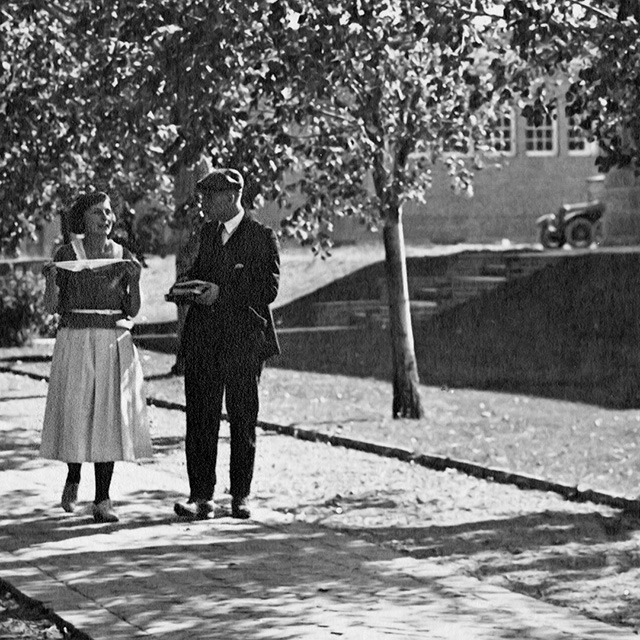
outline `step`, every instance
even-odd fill
[[[503,276],[456,276],[452,278],[452,300],[457,303],[465,301],[471,298],[491,290],[506,283],[507,278]]]
[[[408,276],[408,283],[409,297],[411,300],[440,301],[451,298],[451,284],[450,279],[446,276]],[[388,301],[387,284],[385,279],[378,279],[377,288],[380,293],[380,301],[385,303]]]
[[[507,268],[507,277],[512,279],[515,278],[525,277],[550,265],[565,258],[563,255],[552,257],[544,253],[536,254],[505,256],[504,260]]]
[[[332,301],[313,303],[313,317],[315,326],[335,326],[352,324],[358,320],[365,320],[381,313],[387,306],[379,300],[341,300],[339,301]]]
[[[338,326],[367,324],[388,325],[389,311],[388,303],[378,300],[347,300],[345,301],[334,301],[314,303],[314,323],[316,327],[329,326]],[[419,320],[432,316],[438,312],[438,303],[433,301],[413,300],[409,302],[412,319]]]
[[[483,253],[463,253],[458,255],[452,260],[448,270],[450,274],[458,274],[461,276],[470,276],[479,275],[482,271],[483,267],[490,258]]]
[[[438,286],[424,287],[413,289],[410,293],[412,302],[415,301],[429,301],[438,302],[450,299],[452,296],[452,291],[451,282],[446,282],[448,283]]]
[[[481,272],[480,276],[497,277],[507,277],[509,272],[508,267],[506,263],[501,261],[502,262],[490,262],[484,265]]]

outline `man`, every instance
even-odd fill
[[[277,237],[274,232],[252,218],[240,205],[244,183],[241,173],[233,169],[219,169],[205,176],[196,185],[207,221],[203,226],[199,250],[194,265],[181,280],[202,280],[204,290],[194,298],[186,317],[182,340],[185,363],[185,383],[187,424],[185,446],[190,495],[187,503],[176,503],[174,509],[178,516],[192,520],[209,518],[214,512],[213,494],[216,481],[217,448],[223,395],[230,425],[230,490],[232,498],[231,516],[238,518],[250,518],[248,500],[254,468],[257,418],[259,406],[258,383],[264,360],[280,352],[269,304],[273,302],[278,292],[280,265]]]

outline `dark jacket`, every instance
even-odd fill
[[[216,242],[217,221],[203,225],[198,255],[193,266],[185,275],[185,279],[198,279],[216,283],[220,288],[219,297],[212,306],[192,304],[188,312],[183,333],[183,346],[186,358],[190,349],[203,349],[221,354],[224,359],[262,363],[266,359],[280,352],[272,315],[269,305],[274,301],[278,293],[280,266],[278,242],[275,233],[246,214],[224,247]]]

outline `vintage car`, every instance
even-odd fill
[[[601,242],[603,238],[603,218],[605,211],[605,204],[599,201],[587,202],[562,205],[556,213],[545,214],[536,220],[539,230],[539,240],[544,248],[560,248],[566,243],[575,248],[588,248]]]

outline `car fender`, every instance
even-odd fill
[[[598,201],[591,203],[585,203],[582,208],[578,208],[570,209],[564,213],[563,220],[565,225],[574,220],[579,218],[583,218],[592,224],[601,219],[605,212],[606,208],[604,204]],[[577,204],[572,206],[577,207]]]
[[[593,212],[578,211],[565,215],[564,220],[564,224],[566,225],[573,221],[577,219],[584,219],[591,224],[602,218],[602,214],[598,214]]]
[[[555,226],[556,219],[556,215],[553,213],[549,213],[551,214],[546,214],[541,216],[536,219],[536,225],[541,226],[546,225],[550,225]]]

